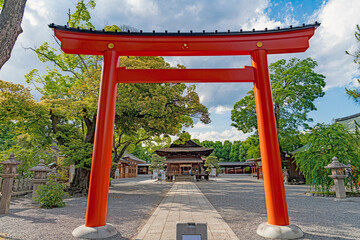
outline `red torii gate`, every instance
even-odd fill
[[[289,221],[283,180],[281,163],[268,69],[267,54],[274,54],[304,52],[309,46],[309,40],[313,35],[315,30],[320,24],[315,21],[315,24],[279,29],[258,31],[220,32],[180,33],[180,31],[173,33],[141,32],[113,32],[77,29],[52,24],[48,26],[54,29],[56,37],[61,41],[61,49],[68,54],[104,55],[96,125],[85,225],[74,230],[73,236],[93,238],[108,237],[117,233],[115,228],[106,223],[107,208],[111,161],[113,133],[117,87],[117,83],[153,83],[176,82],[253,82],[256,106],[262,164],[268,223],[260,225],[257,232],[264,237],[281,238],[294,238],[303,236],[301,230],[293,225],[289,225]],[[225,55],[251,55],[252,66],[239,69],[127,69],[119,66],[118,62],[119,56],[222,56]],[[278,230],[281,229],[277,236],[271,230]]]

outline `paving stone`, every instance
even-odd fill
[[[178,182],[173,185],[166,197],[158,207],[149,221],[140,232],[136,239],[152,239],[155,237],[159,237],[158,239],[165,240],[174,240],[176,237],[176,224],[179,222],[188,223],[186,222],[207,223],[208,231],[208,240],[234,239],[238,239],[231,229],[201,192],[195,184],[190,182]],[[157,234],[161,233],[161,239]]]

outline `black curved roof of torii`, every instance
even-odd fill
[[[272,33],[293,31],[312,28],[317,28],[321,23],[316,22],[312,24],[302,24],[304,25],[294,27],[291,25],[287,28],[281,28],[279,27],[275,29],[269,29],[265,28],[264,30],[257,30],[253,29],[250,31],[243,31],[241,28],[240,31],[231,31],[229,30],[225,32],[212,31],[207,32],[204,30],[201,32],[192,32],[194,31],[187,32],[183,32],[179,31],[175,32],[169,32],[166,30],[163,32],[157,32],[154,30],[151,32],[144,32],[141,30],[137,32],[133,31],[132,33],[130,30],[122,32],[116,31],[106,31],[105,29],[99,30],[95,30],[91,28],[89,29],[76,28],[72,28],[66,25],[57,25],[53,23],[49,24],[49,27],[55,29],[71,31],[77,32],[88,33],[92,33],[115,35],[123,35],[146,36],[208,36],[231,35],[242,35],[257,34]]]

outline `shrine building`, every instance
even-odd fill
[[[143,160],[142,160],[131,154],[126,154],[119,160],[117,168],[115,172],[115,179],[124,178],[130,178],[137,177],[138,175],[138,165],[140,164],[144,164],[147,162]]]
[[[165,161],[166,167],[166,179],[169,181],[195,180],[199,180],[203,178],[208,180],[209,173],[205,171],[205,166],[204,168],[205,159],[202,157],[209,156],[213,152],[213,148],[206,148],[201,146],[197,144],[191,140],[181,144],[177,144],[173,143],[169,148],[163,148],[156,151],[156,153],[160,156],[166,157]]]

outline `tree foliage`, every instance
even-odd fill
[[[159,169],[164,170],[165,168],[165,158],[160,156],[156,154],[153,154],[151,158],[151,163],[149,167],[149,170],[152,171],[155,169]]]
[[[211,156],[207,156],[205,161],[204,166],[205,167],[207,172],[210,173],[211,173],[211,168],[216,168],[216,173],[219,173],[220,172],[220,168],[219,164],[220,160],[215,156],[213,155],[209,155]]]
[[[310,58],[303,59],[291,58],[288,62],[283,59],[269,65],[275,117],[278,134],[280,141],[280,148],[283,153],[294,150],[294,146],[289,146],[290,139],[296,139],[299,129],[309,127],[308,123],[312,122],[312,119],[308,116],[308,112],[316,110],[314,103],[315,99],[324,95],[323,88],[325,85],[324,76],[313,71],[318,64]],[[231,113],[232,125],[245,133],[253,131],[257,129],[257,124],[254,92],[252,89],[245,97],[236,103]],[[298,145],[297,140],[294,145]]]
[[[242,159],[240,157],[240,149],[242,144],[241,141],[234,141],[231,145],[229,157],[230,158],[229,160],[233,162],[238,161],[242,161]]]
[[[30,93],[30,89],[18,84],[16,84],[0,80],[0,161],[6,160],[11,153],[15,154],[17,160],[23,163],[17,167],[17,172],[23,177],[29,177],[31,174],[28,169],[38,164],[39,159],[44,159],[48,164],[53,160],[53,156],[51,148],[51,141],[50,122],[48,118],[48,110],[44,104],[35,101]]]
[[[250,136],[244,141],[242,143],[239,150],[239,158],[243,161],[250,159],[253,159],[260,158],[260,151],[259,138],[258,134],[255,134]]]
[[[131,151],[132,154],[140,159],[145,160],[147,162],[149,162],[151,158],[152,155],[151,154],[146,146],[142,146],[141,144],[137,144],[134,148],[133,151]]]
[[[213,148],[214,150],[212,154],[217,157],[221,161],[226,161],[224,162],[232,161],[230,162],[243,161],[253,158],[260,158],[260,152],[258,135],[254,134],[244,141],[237,141],[231,142],[225,139],[224,143],[219,141],[215,141],[206,140],[202,142],[196,139],[192,139],[196,143],[207,148]]]
[[[358,88],[350,89],[346,88],[346,92],[349,96],[351,98],[357,103],[360,103],[360,88]],[[359,69],[360,67],[360,49],[358,49],[354,54],[350,54],[347,50],[346,52],[349,56],[350,55],[354,57],[354,63],[359,65]],[[360,26],[358,25],[357,24],[357,29],[355,32],[355,37],[359,44],[360,44]],[[360,79],[358,79],[358,83],[360,84]]]
[[[48,107],[51,121],[52,131],[61,151],[66,155],[68,164],[75,164],[77,168],[74,180],[71,186],[71,193],[86,193],[88,186],[89,171],[91,166],[92,146],[94,140],[99,88],[101,75],[102,57],[96,56],[69,55],[62,52],[59,41],[52,45],[46,42],[38,48],[32,50],[37,54],[40,61],[53,66],[47,68],[46,74],[40,74],[39,70],[34,69],[26,75],[26,80],[42,86],[37,88],[42,94],[41,102]],[[127,149],[134,150],[136,145],[146,142],[150,146],[150,141],[166,141],[168,134],[177,135],[182,127],[191,126],[195,116],[205,123],[210,121],[207,108],[199,102],[199,98],[195,90],[195,86],[182,84],[118,84],[116,108],[115,113],[115,127],[113,143],[113,162],[117,162],[123,155]],[[122,56],[119,61],[121,66],[134,69],[148,69],[173,68],[161,57],[131,57]],[[91,23],[90,10],[95,7],[95,1],[89,1],[79,0],[74,13],[69,13],[68,26],[84,28],[94,27]],[[116,30],[121,31],[118,26],[105,26],[106,30]]]
[[[335,123],[330,125],[322,124],[318,124],[313,128],[309,134],[305,135],[304,140],[307,144],[305,150],[299,152],[295,154],[295,160],[300,172],[304,174],[307,184],[315,188],[316,191],[321,191],[328,192],[333,183],[332,179],[328,177],[332,172],[328,169],[323,168],[332,162],[332,158],[336,156],[339,161],[347,165],[351,165],[351,168],[345,183],[350,186],[359,186],[355,184],[358,181],[360,172],[360,141],[359,137],[352,134],[342,125],[338,123]]]

